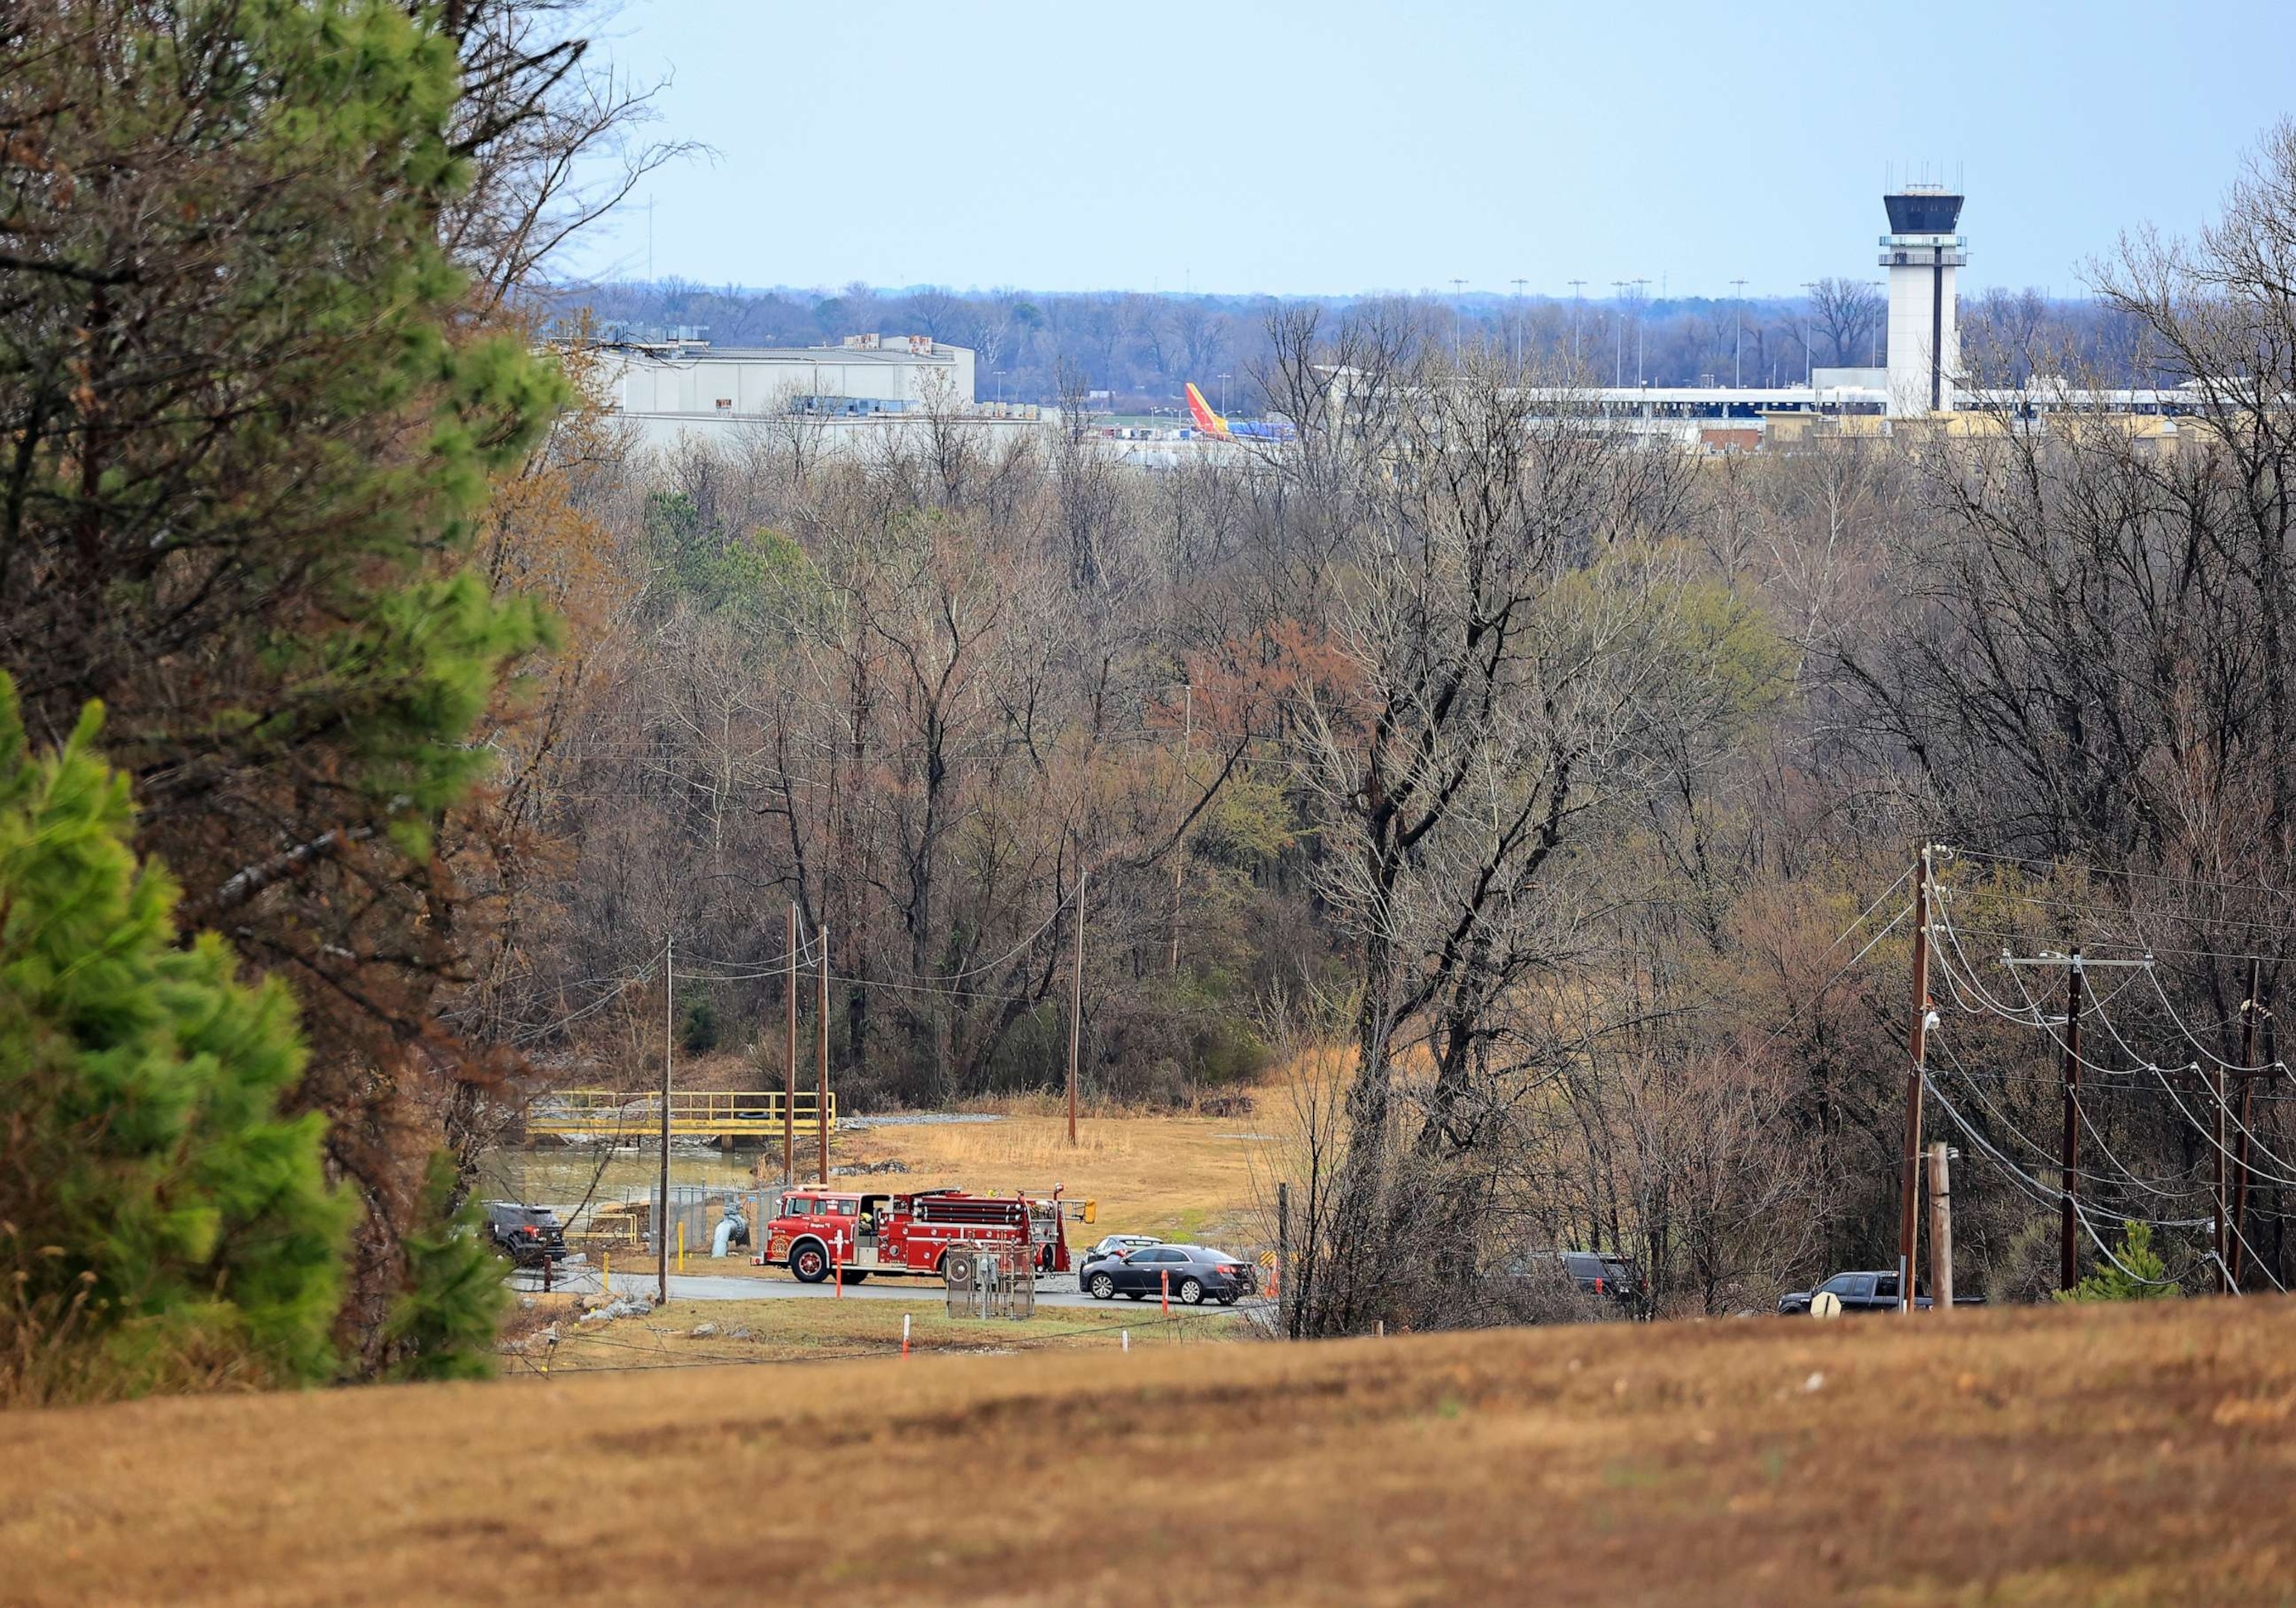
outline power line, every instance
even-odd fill
[[[2200,1132],[2213,1152],[2210,1166],[2221,1167],[2219,1157],[2243,1164],[2247,1176],[2276,1185],[2296,1185],[2296,1179],[2279,1176],[2234,1150],[2220,1131],[2200,1120],[2157,1058],[2140,1049],[2117,1022],[2110,1006],[2136,984],[2135,976],[2107,995],[2068,1006],[2072,1014],[2054,1018],[2036,998],[2015,964],[2007,968],[2024,1003],[2021,1007],[1997,996],[1981,981],[1948,913],[1951,896],[1941,891],[1935,924],[1946,937],[1939,955],[1954,1003],[1968,1015],[1989,1014],[2038,1031],[2067,1054],[2068,1062],[2105,1075],[2129,1078],[2149,1074],[2186,1125]],[[2022,1190],[2044,1204],[2053,1201],[2076,1220],[2101,1254],[2124,1276],[2138,1283],[2158,1284],[2172,1282],[2142,1278],[2127,1267],[2097,1232],[2089,1214],[2128,1222],[2142,1220],[2161,1227],[2209,1227],[2219,1239],[2203,1255],[2230,1291],[2239,1287],[2223,1257],[2221,1236],[2230,1233],[2246,1255],[2256,1251],[2237,1223],[2229,1220],[2221,1186],[2206,1185],[2194,1179],[2180,1189],[2174,1180],[2149,1181],[2140,1177],[2106,1144],[2099,1124],[2087,1120],[2069,1074],[2065,1094],[2069,1135],[2083,1129],[2112,1170],[2092,1169],[2087,1174],[2099,1188],[2141,1190],[2159,1199],[2176,1200],[2207,1193],[2212,1215],[2202,1219],[2139,1219],[2085,1202],[2068,1184],[2054,1191],[2021,1168],[1970,1122],[1924,1073],[1923,1080],[1957,1128]],[[2159,949],[2146,942],[2138,914],[2035,896],[2030,902],[2046,907],[2126,920],[2140,941],[2128,946],[2108,940],[2107,948],[2142,948],[2141,961],[2088,963],[2125,966],[2148,980],[2168,1022],[2162,1029],[2221,1069],[2215,1080],[2215,1099],[2224,1107],[2224,1074],[2267,1075],[2284,1069],[2276,1062],[2251,1065],[2232,1062],[2210,1046],[2180,1014],[2152,962]],[[2121,1070],[2097,1068],[2070,1038],[2080,1018],[2093,1017],[2138,1067]],[[1994,1118],[2031,1152],[2046,1153],[1997,1108],[1940,1034],[1950,1062]],[[2269,1162],[2290,1167],[2248,1124],[2221,1109],[2218,1115]],[[2079,969],[2083,964],[2079,951],[2054,959]],[[2185,951],[2198,957],[2225,960],[2252,958]],[[2251,922],[2251,930],[2288,931],[2276,923]],[[2280,1283],[2260,1257],[2259,1268],[2277,1289]],[[2260,1001],[2243,999],[2243,1012],[2260,1009]],[[2197,1076],[2202,1070],[2195,1059],[2188,1067]],[[2061,1021],[2068,1030],[2061,1037],[2055,1027]]]
[[[2205,879],[2178,877],[2164,874],[2082,866],[2101,876],[2164,882],[2177,886],[2210,888],[2219,890],[2257,894],[2284,899],[2291,897],[2290,892],[2251,883],[2219,882]],[[2051,861],[1955,846],[1947,850],[1951,857],[2025,866],[2052,872],[2065,868],[2070,862]]]
[[[2137,950],[2146,955],[2224,961],[2228,963],[2255,960],[2277,964],[2288,957],[2267,953],[2228,952],[2180,948],[2147,942],[2141,938],[2134,940],[2093,937],[2085,940],[2085,948],[2101,947],[2108,949]],[[2023,939],[2026,934],[2009,929],[1972,923],[1964,929],[1970,932],[2005,939]]]
[[[2060,1186],[2046,1184],[2031,1176],[2000,1150],[1948,1100],[1935,1080],[1924,1074],[1924,1087],[1963,1134],[2007,1173],[2019,1186],[2039,1204],[2062,1208],[2067,1193]],[[2213,1218],[2161,1219],[2124,1213],[2076,1198],[2073,1208],[2078,1218],[2090,1213],[2124,1224],[2138,1222],[2160,1228],[2194,1228],[2212,1226]],[[2094,1238],[2094,1227],[2087,1228]]]
[[[654,965],[651,963],[639,972],[619,980],[608,992],[594,1002],[551,1022],[524,1030],[510,1037],[507,1042],[512,1045],[526,1043],[554,1033],[602,1010],[630,988],[647,980],[652,974]]]
[[[1853,968],[1913,910],[1909,902],[1861,949],[1791,1011],[1785,1019],[1747,1054],[1745,1060],[1750,1061],[1779,1038],[1812,1005],[1819,1002],[1831,989]],[[1879,898],[1819,952],[1821,959],[1841,945],[1880,905]],[[1911,872],[1900,875],[1881,897],[1884,899],[1906,880]]]
[[[2103,1067],[2056,1031],[2055,1019],[2047,1015],[2018,977],[2019,987],[2029,1001],[2024,1010],[1997,1009],[1997,1013],[2011,1021],[2039,1030],[2060,1049],[2070,1054],[2079,1054],[2083,1069],[2096,1075],[2135,1079],[2149,1075],[2156,1079],[2185,1120],[2198,1128],[2210,1146],[2222,1150],[2228,1159],[2238,1161],[2237,1153],[2228,1145],[2219,1145],[2209,1126],[2194,1116],[2168,1080],[2163,1066],[2128,1041],[2104,1007],[2103,998],[2092,998],[2081,1012],[2084,1018],[2093,1014],[2123,1052],[2139,1061],[2134,1068]],[[2251,1128],[2226,1113],[2230,1127],[2251,1141],[2258,1152],[2279,1166],[2296,1171],[2296,1164],[2276,1153]],[[2230,1071],[2256,1074],[2284,1069],[2276,1062],[2270,1066],[2242,1067],[2225,1062],[2200,1044],[2178,1021],[2178,1031],[2185,1039]],[[2247,1164],[2251,1174],[2274,1184],[2296,1187],[2296,1179],[2258,1169],[2252,1161]],[[2167,1005],[2167,997],[2155,979],[2154,987]],[[2200,1072],[2199,1062],[2192,1062],[2188,1070]],[[1950,924],[1943,922],[1948,936],[1952,937]],[[2152,967],[2139,968],[2150,976]]]
[[[1940,1033],[1936,1039],[1956,1071],[1971,1085],[1972,1090],[2006,1130],[2042,1158],[2041,1166],[2054,1166],[2046,1147],[2038,1143],[1996,1108],[1968,1072],[1954,1049],[1948,1036]],[[2003,1164],[2016,1169],[2018,1176],[2037,1189],[2046,1193],[2046,1204],[2061,1205],[2063,1193],[2061,1186],[2046,1185],[2018,1168],[1998,1148],[1988,1144],[1982,1146]],[[2213,1218],[2163,1219],[2138,1218],[2103,1208],[2095,1208],[2101,1214],[2123,1221],[2144,1221],[2159,1227],[2205,1227],[2213,1222]],[[2096,1174],[2093,1169],[2085,1169],[2100,1183],[2112,1185],[2134,1184],[2145,1188],[2144,1181],[2137,1178],[2106,1151],[2107,1157],[2121,1172],[2119,1177]],[[2095,1139],[2094,1130],[2089,1130],[2090,1138]],[[1957,1126],[1963,1120],[1956,1115]],[[2101,1141],[2096,1147],[2104,1150]]]
[[[2203,917],[2169,910],[2141,909],[2134,905],[2123,906],[2103,905],[2032,894],[2019,894],[2020,902],[2062,910],[2101,919],[2125,920],[2133,930],[2144,919],[2182,922],[2197,928],[2222,926],[2286,935],[2296,934],[2296,924],[2237,916]]]

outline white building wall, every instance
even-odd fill
[[[1932,306],[1936,269],[1924,266],[1891,266],[1889,274],[1889,299],[1887,329],[1888,413],[1890,416],[1919,415],[1930,412],[1932,346]],[[1942,340],[1934,343],[1940,348],[1944,378],[1942,406],[1948,412],[1957,406],[1951,381],[1959,370],[1956,269],[1949,266],[1943,268]]]
[[[936,400],[936,390],[946,386],[946,403],[964,408],[973,404],[976,354],[965,349],[938,344],[930,355],[913,355],[897,348],[864,353],[840,348],[672,352],[653,349],[619,349],[606,354],[605,362],[619,366],[612,387],[624,412],[634,416],[733,414],[762,414],[783,410],[791,396],[817,396],[921,405]]]

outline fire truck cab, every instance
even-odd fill
[[[786,1191],[765,1236],[760,1265],[786,1266],[800,1282],[821,1283],[834,1273],[846,1284],[859,1284],[872,1273],[938,1277],[947,1248],[960,1243],[1017,1244],[1030,1247],[1039,1274],[1064,1272],[1071,1268],[1059,1189],[1049,1199],[975,1195],[948,1188],[905,1194],[842,1191],[807,1186]]]

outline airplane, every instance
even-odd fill
[[[1297,432],[1288,421],[1238,421],[1232,423],[1213,410],[1193,382],[1185,384],[1185,395],[1195,426],[1211,439],[1226,441],[1284,441],[1293,439]]]

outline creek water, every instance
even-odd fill
[[[546,1146],[530,1150],[509,1149],[491,1153],[481,1162],[479,1190],[483,1199],[510,1199],[567,1210],[588,1196],[594,1203],[650,1197],[658,1179],[659,1153],[648,1147],[619,1147],[603,1156],[596,1147]],[[673,1144],[670,1157],[671,1185],[721,1185],[743,1194],[758,1185],[754,1171],[762,1153],[752,1149],[726,1153],[713,1145]],[[777,1144],[765,1159],[767,1178],[778,1184],[781,1153]],[[809,1149],[800,1155],[801,1163],[810,1160]]]

